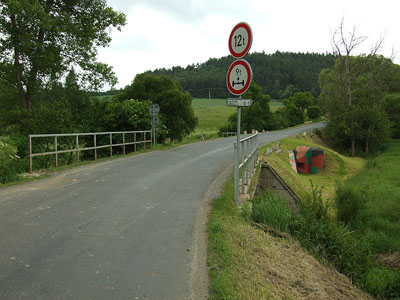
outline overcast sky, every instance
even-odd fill
[[[356,25],[358,35],[363,35],[369,38],[357,49],[365,54],[378,39],[384,35],[383,55],[390,56],[393,48],[397,54],[394,62],[400,64],[400,2],[396,0],[337,0],[333,1],[315,0],[203,0],[107,0],[109,5],[127,15],[127,25],[123,27],[121,32],[115,30],[111,31],[112,41],[109,47],[99,50],[99,60],[112,66],[119,80],[118,89],[131,83],[136,74],[149,70],[179,66],[185,67],[190,64],[204,62],[210,58],[217,58],[229,55],[228,40],[232,28],[241,21],[247,22],[253,30],[253,43],[250,52],[258,52],[273,53],[278,50],[282,52],[332,52],[331,40],[332,34],[344,18],[346,27],[350,30]]]

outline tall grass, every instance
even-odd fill
[[[287,204],[276,192],[271,190],[267,190],[262,194],[258,196],[253,199],[253,207],[251,215],[252,219],[256,222],[266,224],[280,231],[287,232],[289,231],[289,226],[291,222],[291,212]]]
[[[338,154],[327,148],[323,147],[325,156],[325,166],[321,173],[313,178],[318,185],[329,188],[329,193],[323,192],[324,201],[319,202],[316,194],[310,196],[312,200],[307,200],[307,196],[301,193],[307,190],[309,194],[314,194],[305,183],[310,177],[297,175],[290,171],[290,167],[287,161],[287,157],[268,156],[268,163],[281,172],[284,178],[304,200],[302,201],[299,215],[293,218],[294,222],[289,227],[292,234],[299,239],[304,246],[317,256],[328,261],[333,264],[342,272],[354,280],[357,284],[377,297],[393,298],[400,297],[400,266],[391,261],[389,257],[396,257],[400,255],[400,140],[394,140],[383,152],[371,158],[364,164],[362,159],[351,159]],[[285,150],[303,143],[293,140],[284,140],[281,147]],[[385,259],[377,260],[378,254]],[[330,212],[324,217],[319,217],[325,215],[325,211]],[[299,191],[296,187],[300,187],[304,191]],[[324,203],[331,203],[325,207]]]
[[[328,205],[322,199],[322,190],[311,183],[312,190],[308,197],[300,201],[299,213],[292,214],[287,205],[275,192],[267,192],[254,199],[252,217],[254,221],[266,224],[280,231],[287,231],[315,256],[335,266],[338,271],[346,275],[358,285],[377,297],[395,298],[400,296],[400,272],[386,268],[378,263],[373,256],[370,240],[365,236],[361,236],[348,225],[333,218],[329,214]],[[354,197],[356,204],[345,206],[351,211],[355,206],[357,211],[362,211],[363,206],[359,205],[364,199],[364,195],[348,188],[339,187],[341,197]],[[344,216],[350,225],[354,220],[354,215],[348,212]]]
[[[337,189],[336,199],[338,215],[338,219],[349,224],[350,228],[356,231],[358,236],[365,238],[370,242],[372,250],[374,254],[380,254],[391,253],[400,251],[400,141],[394,141],[387,150],[374,158],[370,159],[364,169]]]

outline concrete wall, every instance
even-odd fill
[[[292,211],[296,212],[299,201],[298,197],[295,194],[290,188],[273,169],[273,168],[266,163],[263,163],[261,167],[260,173],[256,189],[255,195],[261,194],[264,191],[268,189],[272,189],[276,191],[282,198],[286,200],[288,204]]]

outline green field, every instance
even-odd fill
[[[203,99],[195,98],[192,102],[192,106],[194,110],[195,115],[198,119],[199,123],[197,129],[196,127],[196,132],[212,132],[210,131],[218,132],[219,128],[226,124],[230,115],[236,111],[236,108],[232,107],[226,107],[226,99]]]
[[[197,132],[203,132],[218,131],[223,125],[227,124],[229,116],[235,112],[236,108],[226,106],[226,99],[214,99],[198,98],[194,98],[192,102],[192,106],[195,114],[199,121],[198,127],[196,129]],[[283,105],[281,101],[275,100],[270,101],[270,107],[272,111],[274,111]]]

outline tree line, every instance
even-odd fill
[[[263,52],[257,52],[249,54],[244,58],[250,63],[253,71],[254,81],[262,88],[262,92],[269,95],[274,99],[285,99],[297,92],[310,92],[316,98],[320,93],[320,88],[318,82],[319,73],[323,69],[332,67],[336,58],[331,54],[279,52],[278,51],[273,54],[267,54]],[[185,68],[177,66],[170,69],[158,69],[148,72],[154,74],[167,75],[179,81],[183,88],[191,93],[194,98],[207,98],[210,94],[212,98],[225,98],[231,96],[227,90],[226,85],[226,73],[230,65],[235,60],[231,55],[219,58],[211,58],[205,62],[189,65]]]

